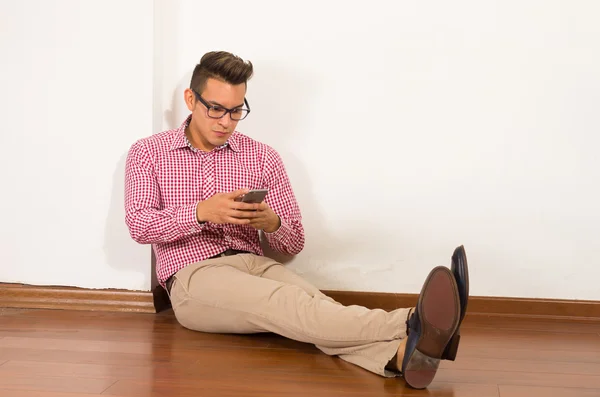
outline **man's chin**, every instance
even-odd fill
[[[213,146],[220,146],[224,145],[227,141],[230,135],[229,134],[222,137],[216,137],[210,141]]]
[[[216,131],[213,131],[213,138],[214,136],[215,140],[222,141],[226,141],[229,137],[232,134],[230,133],[220,133]]]

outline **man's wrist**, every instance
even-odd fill
[[[201,207],[202,201],[199,201],[196,206],[196,219],[199,224],[202,224],[206,222],[206,219],[204,219],[204,216],[202,212],[202,205]]]
[[[272,224],[268,229],[269,230],[265,229],[263,230],[267,233],[273,233],[277,231],[279,229],[281,225],[281,221],[280,217],[276,214],[274,212],[274,216]]]

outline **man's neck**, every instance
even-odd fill
[[[193,131],[191,125],[188,125],[185,129],[185,135],[191,145],[198,150],[204,151],[205,152],[209,152],[215,148],[209,142],[203,142],[199,133]]]

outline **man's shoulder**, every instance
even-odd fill
[[[170,149],[174,139],[176,138],[179,133],[179,129],[170,129],[172,130],[167,130],[148,136],[140,138],[133,143],[130,150],[149,152],[154,153],[164,151]]]

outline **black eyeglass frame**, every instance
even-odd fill
[[[237,107],[230,109],[224,107],[220,105],[211,105],[205,101],[197,91],[193,89],[191,89],[194,94],[199,101],[207,108],[207,117],[214,119],[220,119],[224,117],[229,113],[231,120],[238,121],[244,120],[249,114],[251,110],[248,102],[246,98],[244,98],[244,103],[247,109],[242,109],[247,111],[245,115],[241,119],[236,119],[232,117],[232,112],[241,108]],[[225,110],[224,114],[218,117],[214,117],[209,114],[211,108],[214,110],[220,109]]]

